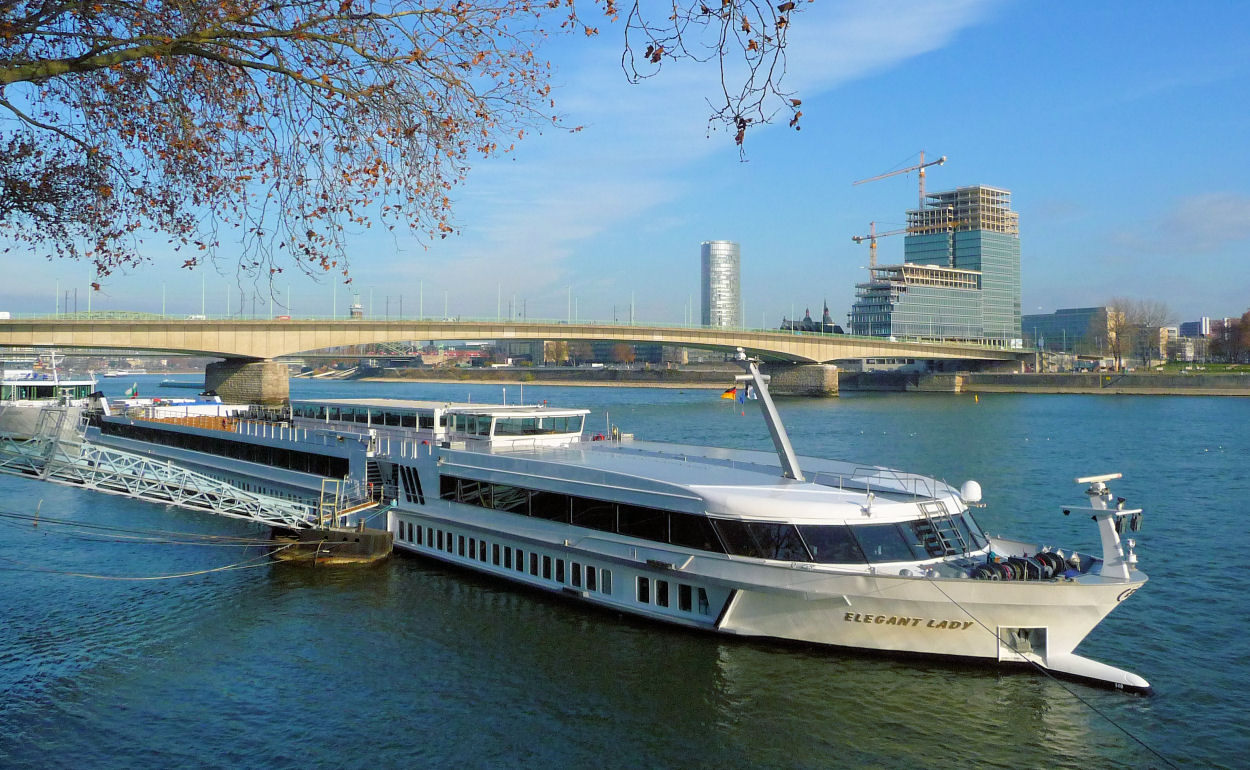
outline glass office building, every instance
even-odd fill
[[[1006,346],[1021,346],[1021,283],[1018,214],[1010,209],[1010,191],[984,186],[973,186],[926,194],[924,207],[908,212],[908,232],[904,246],[904,265],[876,269],[870,283],[859,285],[851,316],[852,333],[879,336],[934,336],[996,341]],[[904,268],[922,266],[950,271],[928,274]]]
[[[1022,317],[1022,329],[1025,341],[1031,346],[1054,352],[1096,352],[1106,347],[1110,334],[1106,307],[1060,309],[1051,314],[1030,314]]]
[[[982,306],[981,277],[978,272],[944,267],[905,264],[872,268],[870,282],[857,284],[857,298],[851,313],[851,333],[866,336],[977,339],[982,337]]]
[[[709,241],[701,243],[701,322],[704,326],[727,327],[738,327],[742,325],[742,312],[740,286],[740,245],[730,241]]]

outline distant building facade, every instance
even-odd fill
[[[1179,333],[1181,337],[1190,338],[1202,337],[1207,338],[1211,336],[1212,332],[1212,326],[1210,317],[1203,317],[1196,321],[1184,322],[1179,325]]]
[[[816,321],[811,317],[810,310],[805,310],[805,318],[798,320],[784,318],[780,328],[784,331],[792,331],[845,334],[842,327],[834,323],[826,302],[823,307],[823,313],[821,321]]]
[[[1024,315],[1021,322],[1023,337],[1027,344],[1050,352],[1094,352],[1105,345],[1109,337],[1108,312],[1105,306],[1094,307],[1058,309],[1054,313]]]
[[[705,326],[722,327],[737,327],[742,325],[742,311],[740,281],[740,247],[735,241],[705,241],[701,245],[701,324]]]
[[[881,336],[936,337],[987,340],[1014,347],[1022,345],[1021,318],[1021,254],[1017,213],[1010,209],[1010,191],[981,185],[927,194],[923,207],[908,212],[908,232],[904,244],[904,264],[872,268],[869,282],[857,285],[857,298],[851,312],[851,333]]]

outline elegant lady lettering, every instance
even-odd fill
[[[844,613],[844,621],[850,622],[912,627],[924,627],[938,629],[966,630],[973,625],[973,621],[943,620],[914,617],[870,614],[848,612]]]

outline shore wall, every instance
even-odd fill
[[[1012,375],[975,373],[963,375],[962,392],[984,393],[1003,392],[1187,395],[1215,395],[1250,396],[1250,375],[1240,374],[1105,373],[1036,373]]]
[[[1250,396],[1250,375],[1230,374],[1082,373],[983,373],[851,372],[829,365],[766,365],[762,370],[773,377],[771,389],[775,396],[835,396],[840,392],[901,392],[992,393],[996,392]],[[410,369],[375,373],[382,378],[437,382],[488,382],[575,386],[615,386],[726,389],[731,386],[740,370],[735,367],[688,369],[590,369],[563,367],[544,369]]]

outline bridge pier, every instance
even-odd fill
[[[287,365],[270,360],[238,359],[229,358],[223,361],[208,363],[205,372],[205,389],[216,393],[227,403],[254,403],[270,405],[284,404],[289,401],[289,371]]]
[[[769,390],[773,395],[784,396],[813,396],[822,397],[837,396],[839,391],[838,367],[831,364],[784,364],[770,363],[763,366],[763,371],[770,375]]]

